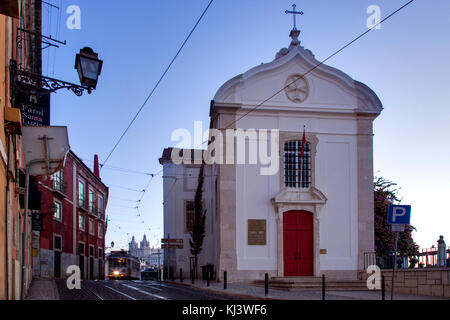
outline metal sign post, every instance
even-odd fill
[[[394,259],[393,264],[394,262],[393,269],[392,279],[391,292],[391,300],[393,300],[394,294],[395,273],[397,264],[396,262],[397,254],[397,249],[398,243],[399,231],[395,231],[395,250]]]
[[[395,251],[394,256],[392,277],[391,296],[392,301],[394,296],[395,272],[397,267],[397,260],[398,242],[399,232],[404,232],[406,225],[410,223],[411,206],[407,205],[390,205],[388,209],[388,224],[390,224],[392,229],[391,230],[396,233],[395,236]]]

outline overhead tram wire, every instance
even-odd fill
[[[126,187],[113,184],[108,184],[107,183],[108,187],[118,188],[134,192],[141,193],[145,191],[143,190],[139,190],[131,188]]]
[[[363,37],[382,23],[386,21],[416,0],[410,0],[402,6],[393,12],[376,24],[336,51],[325,59],[320,62],[315,66],[309,70],[304,74],[288,84],[260,103],[238,118],[233,121],[225,127],[225,130],[257,109],[287,88],[288,87],[316,69],[330,59]],[[199,19],[189,35],[164,73],[138,112],[135,116],[130,124],[120,138],[106,159],[101,166],[103,167],[117,147],[118,145],[137,117],[142,110],[146,103],[157,87],[162,79],[165,75],[175,59],[187,41],[206,12],[213,1],[211,0],[207,7]],[[160,170],[157,174],[153,175],[150,180],[142,195],[141,200],[144,196],[150,183],[155,176],[160,174],[163,170]],[[196,147],[195,149],[200,147],[209,142],[206,140]],[[135,209],[139,210],[139,206]],[[175,182],[177,179],[175,177]],[[172,187],[170,191],[172,191]]]
[[[237,119],[233,120],[230,124],[225,127],[224,129],[228,128],[239,121],[252,112],[257,109],[270,100],[287,88],[305,76],[310,73],[330,59],[363,37],[382,23],[386,21],[400,11],[416,0],[411,0],[393,12],[376,24],[361,34],[341,48],[320,62],[315,66],[309,70],[304,74],[288,84],[269,97],[241,116]],[[198,146],[202,146],[205,142],[204,142]]]
[[[345,49],[363,37],[382,23],[386,21],[416,0],[410,0],[399,8],[393,12],[376,24],[361,34],[326,58],[310,69],[305,73],[276,92],[253,108],[248,111],[237,119],[234,120],[224,128],[224,130],[229,128],[236,123],[257,109],[280,93],[287,88],[305,76],[310,73]],[[201,147],[206,144],[210,141],[206,140],[200,144],[193,149],[197,149]]]
[[[206,13],[214,0],[210,0],[210,1],[206,7],[190,32],[169,64],[147,97],[142,105],[134,116],[129,124],[118,140],[115,144],[113,148],[106,158],[102,165],[101,163],[101,169],[104,166],[116,149],[141,112],[147,103],[150,98],[156,90],[163,79],[180,53]]]
[[[106,169],[122,172],[126,173],[130,173],[144,175],[150,176],[153,174],[151,173],[140,171],[115,166],[105,165],[103,167]]]
[[[129,216],[137,217],[141,218],[141,222],[139,223],[146,224],[139,210],[143,198],[145,194],[148,189],[151,182],[155,177],[163,173],[163,169],[160,170],[154,174],[150,174],[151,177],[150,177],[149,181],[144,189],[140,191],[132,189],[130,190],[138,192],[142,192],[141,198],[139,200],[133,201],[139,204],[137,205],[139,206],[133,207],[116,205],[114,204],[110,204],[110,206],[137,210],[138,215],[126,215]],[[148,227],[149,231],[153,232],[150,227]],[[118,187],[123,188],[125,187],[115,186]],[[124,189],[128,189],[130,188],[126,188]]]
[[[139,203],[141,201],[139,200],[129,199],[112,196],[109,196],[108,199],[118,200],[122,201],[131,202]]]

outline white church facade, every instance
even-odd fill
[[[217,280],[222,278],[225,270],[230,281],[239,281],[263,279],[266,272],[273,277],[327,276],[334,279],[357,279],[357,272],[364,269],[364,254],[374,251],[373,167],[373,122],[382,110],[382,103],[371,89],[340,71],[319,62],[310,51],[301,46],[298,38],[300,31],[295,29],[290,32],[292,40],[289,47],[280,50],[273,61],[259,65],[231,79],[220,87],[211,103],[210,115],[211,121],[210,128],[222,131],[225,140],[235,138],[226,136],[225,129],[279,130],[277,150],[269,150],[278,156],[279,169],[275,174],[261,175],[262,164],[206,164],[204,173],[203,202],[207,211],[204,246],[199,258],[199,265],[213,264]],[[189,242],[192,219],[192,208],[200,164],[174,164],[171,156],[173,149],[167,148],[160,159],[164,172],[164,238],[184,238],[184,249],[165,249],[165,264],[177,272],[181,268],[188,274],[190,259]],[[223,151],[224,158],[231,151],[227,149]]]

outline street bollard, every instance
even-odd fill
[[[386,276],[382,275],[382,286],[381,290],[382,298],[383,302],[385,299],[385,277]]]
[[[194,275],[194,270],[192,270],[191,273],[192,284],[196,283],[195,282]]]
[[[180,281],[182,284],[183,281],[182,268],[180,268]]]
[[[325,276],[323,273],[322,278],[322,300],[325,300]]]
[[[265,275],[265,295],[268,295],[269,289],[269,276],[267,272]]]
[[[227,288],[227,271],[224,271],[224,281],[223,279],[224,283],[224,290],[228,289]]]
[[[210,274],[209,270],[207,270],[206,275],[207,275],[206,279],[207,283],[207,287],[211,286],[210,285]]]

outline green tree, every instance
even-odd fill
[[[202,163],[199,172],[197,189],[196,190],[194,202],[194,221],[192,230],[190,233],[191,238],[189,241],[191,254],[195,257],[195,263],[197,263],[197,256],[201,253],[204,239],[205,235],[205,228],[206,210],[203,209],[203,200],[202,196],[203,192],[204,172],[204,163]],[[195,272],[197,272],[196,268],[197,266],[195,264]]]
[[[374,186],[374,213],[375,235],[375,250],[378,257],[381,257],[387,254],[394,249],[395,241],[395,233],[391,231],[391,226],[387,223],[388,215],[388,207],[392,204],[397,204],[401,201],[398,197],[399,189],[396,188],[397,184],[385,179],[382,177],[375,177]],[[414,255],[418,253],[419,246],[415,243],[412,237],[412,231],[416,230],[411,224],[405,228],[405,232],[400,232],[398,242],[398,252],[402,255]]]

